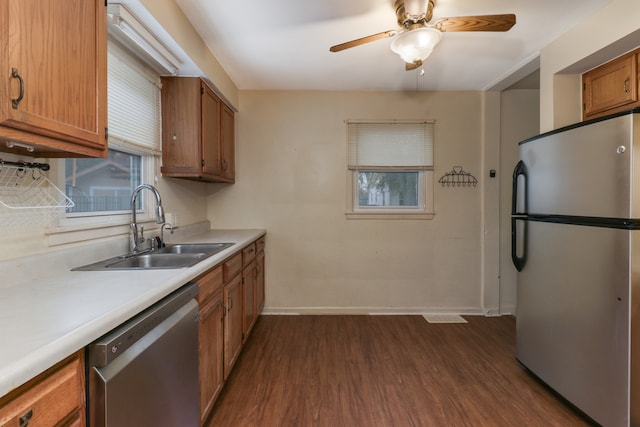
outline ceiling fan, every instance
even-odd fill
[[[391,43],[391,50],[398,54],[405,62],[407,70],[412,70],[421,66],[423,62],[431,53],[435,45],[441,40],[443,32],[462,32],[479,31],[502,32],[508,31],[516,22],[515,14],[463,16],[438,19],[431,24],[435,0],[396,0],[395,4],[397,20],[401,30],[390,30],[336,45],[330,48],[330,52],[337,52],[381,39],[397,36]]]

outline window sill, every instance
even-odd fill
[[[377,220],[381,219],[386,220],[430,220],[434,218],[435,214],[433,213],[419,213],[397,212],[398,213],[390,212],[347,212],[345,215],[348,220]]]

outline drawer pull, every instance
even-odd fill
[[[18,425],[21,427],[27,427],[31,418],[32,418],[33,414],[33,410],[31,408],[30,410],[20,417],[19,420],[20,424]]]
[[[19,104],[22,100],[24,96],[24,82],[22,77],[21,77],[17,68],[12,68],[12,77],[17,78],[19,81],[19,94],[18,98],[14,99],[12,99],[12,108],[17,109]]]

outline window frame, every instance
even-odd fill
[[[62,210],[48,227],[50,245],[61,244],[98,237],[112,236],[128,232],[131,219],[131,208],[115,211],[84,212],[68,213]],[[141,157],[141,166],[140,177],[141,183],[150,183],[156,185],[158,180],[161,150],[161,127],[160,94],[158,94],[158,140],[156,145],[140,144],[120,138],[111,132],[108,139],[108,148],[113,149]],[[161,85],[159,74],[126,48],[118,42],[109,38],[109,48],[115,48],[115,52],[125,55],[124,60],[129,62],[129,66],[137,71],[149,81],[160,89]],[[142,201],[141,207],[136,213],[138,223],[154,222],[152,199],[149,195],[143,192],[138,199]],[[60,159],[55,162],[55,174],[56,180],[64,189],[66,180],[65,171],[65,159]],[[80,232],[79,236],[62,236],[71,232]]]
[[[348,152],[346,175],[347,199],[345,215],[347,219],[401,219],[406,220],[417,219],[422,220],[434,218],[434,168],[432,160],[429,166],[364,166],[351,166]],[[359,206],[359,172],[418,172],[418,206],[389,206],[385,207],[377,206]],[[347,135],[349,131],[349,124],[367,123],[382,124],[400,124],[405,123],[414,124],[423,123],[435,125],[435,120],[381,120],[377,121],[365,120],[347,120]],[[430,146],[431,150],[431,159],[433,159],[435,130],[432,130]],[[347,145],[347,151],[352,149]]]
[[[59,225],[76,225],[93,224],[102,225],[110,223],[130,223],[131,209],[112,211],[78,212],[73,213],[61,212],[59,220]],[[141,170],[140,177],[142,183],[155,181],[156,177],[155,169],[157,164],[156,155],[116,143],[109,143],[109,149],[112,149],[141,157]],[[137,209],[136,213],[138,222],[155,219],[152,214],[153,208],[149,199],[146,195],[141,195],[142,201],[142,205],[141,209]],[[64,162],[61,162],[61,174],[62,182],[66,181]]]

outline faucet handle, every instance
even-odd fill
[[[155,251],[158,247],[157,243],[156,238],[150,238],[148,239],[149,243],[149,247],[151,251]]]

